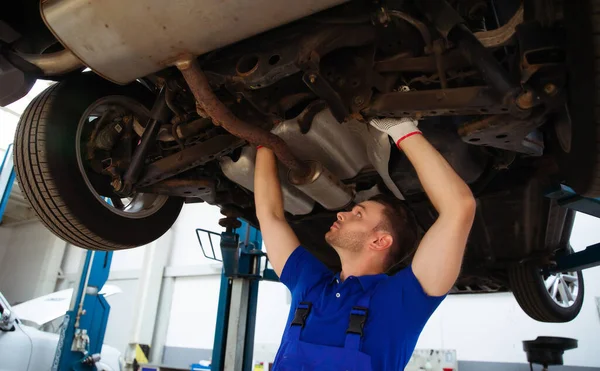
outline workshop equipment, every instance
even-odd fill
[[[105,298],[99,293],[107,280],[113,253],[109,251],[87,251],[82,269],[81,276],[76,293],[72,298],[70,308],[66,314],[60,332],[60,338],[51,371],[89,371],[96,370],[95,363],[99,361],[109,314],[110,307]]]
[[[270,268],[261,269],[261,259],[267,255],[262,251],[262,237],[260,231],[252,226],[247,222],[238,220],[235,212],[224,210],[226,217],[220,220],[220,225],[225,227],[225,231],[220,234],[202,229],[196,230],[199,242],[205,256],[210,259],[221,260],[216,257],[213,242],[220,238],[220,248],[223,264],[215,335],[211,366],[211,370],[232,370],[251,371],[253,366],[254,337],[258,292],[258,285],[260,280],[278,281],[277,274]],[[207,254],[209,246],[202,243],[201,233],[207,234],[210,247],[211,254]]]
[[[539,364],[543,366],[543,371],[547,371],[549,365],[563,365],[563,357],[564,351],[577,348],[579,343],[576,339],[557,337],[552,337],[538,336],[535,340],[523,341],[523,350],[526,352],[528,361],[532,370],[532,364]]]
[[[13,144],[11,143],[8,147],[5,153],[0,170],[0,223],[1,223],[8,201],[16,175],[14,168],[13,159]]]

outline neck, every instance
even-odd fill
[[[383,273],[381,267],[377,264],[369,264],[368,260],[358,256],[354,255],[349,257],[347,256],[343,256],[340,253],[340,257],[342,268],[340,275],[341,281],[345,280],[348,276],[355,276],[355,277],[367,275],[374,275]]]

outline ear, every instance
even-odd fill
[[[384,231],[376,231],[373,236],[371,240],[370,247],[376,250],[382,251],[390,248],[393,242],[392,236],[388,233]]]

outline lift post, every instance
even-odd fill
[[[70,308],[66,314],[60,333],[60,337],[52,366],[52,371],[91,371],[96,370],[95,364],[100,358],[110,307],[105,298],[98,294],[107,280],[113,253],[109,251],[87,251],[78,287],[72,298]]]
[[[250,371],[252,367],[254,345],[255,325],[259,280],[279,281],[273,269],[262,269],[261,260],[266,254],[261,250],[262,244],[262,237],[260,231],[246,222],[232,217],[221,219],[221,225],[226,226],[226,231],[220,234],[202,229],[197,229],[197,235],[205,256],[210,259],[220,261],[215,256],[213,241],[211,236],[220,237],[220,249],[223,263],[217,319],[211,367],[212,370],[233,370]],[[212,255],[207,254],[199,233],[206,233],[209,238]]]

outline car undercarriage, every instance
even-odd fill
[[[29,107],[30,118],[23,120],[17,136],[17,168],[25,190],[40,182],[26,167],[36,162],[26,157],[36,148],[18,144],[21,138],[52,130],[70,132],[68,140],[48,139],[48,152],[74,141],[76,146],[49,160],[52,189],[59,189],[74,215],[86,228],[57,227],[58,220],[42,205],[35,209],[47,226],[61,237],[89,249],[117,249],[138,246],[158,238],[175,220],[182,202],[205,202],[219,206],[227,217],[242,217],[257,226],[252,194],[256,145],[270,147],[279,158],[286,217],[304,244],[332,269],[339,269],[338,257],[322,238],[338,211],[378,193],[388,193],[406,201],[423,233],[437,217],[408,160],[385,135],[367,125],[373,117],[415,117],[421,130],[471,188],[479,204],[462,271],[453,293],[511,291],[509,268],[515,264],[551,265],[555,253],[567,250],[574,215],[543,196],[549,185],[564,181],[586,196],[599,194],[593,170],[574,176],[573,167],[594,168],[593,160],[574,152],[596,148],[588,142],[596,127],[572,135],[569,75],[571,63],[569,25],[576,17],[553,1],[486,1],[482,0],[354,2],[272,2],[265,0],[226,7],[211,3],[147,1],[124,5],[117,0],[90,3],[79,0],[63,0],[42,4],[40,19],[26,23],[2,21],[18,35],[2,57],[23,75],[21,91],[33,77],[55,78],[60,84]],[[70,127],[51,128],[37,108],[51,101],[73,106]],[[73,196],[67,191],[83,187],[93,196]],[[49,200],[54,196],[30,191],[27,198]],[[98,221],[107,210],[122,219]],[[20,94],[13,91],[2,96],[2,104]],[[96,217],[87,217],[89,207],[98,208]],[[48,107],[48,116],[57,116],[63,114]],[[21,12],[27,15],[31,5],[21,4]],[[167,216],[156,216],[164,208],[171,208]],[[69,165],[60,160],[72,156]]]

